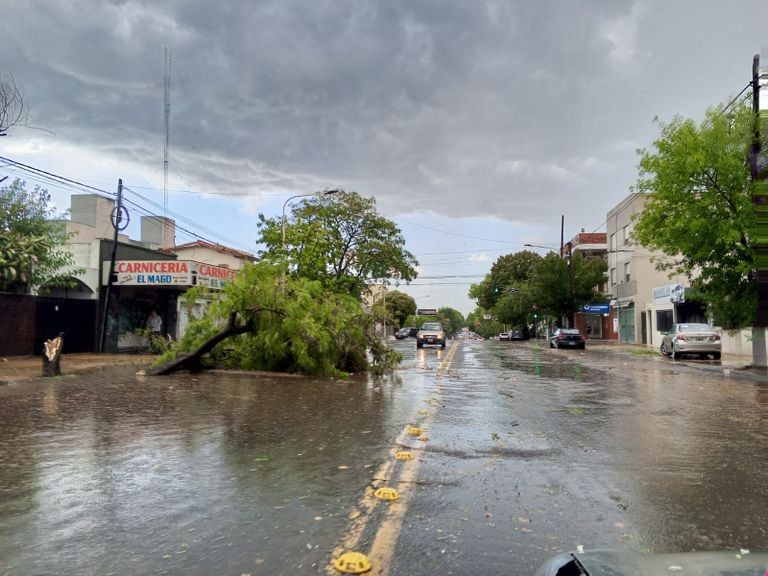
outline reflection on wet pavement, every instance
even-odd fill
[[[634,357],[592,347],[584,351],[550,350],[540,343],[464,342],[447,370],[437,370],[448,351],[416,348],[411,339],[394,344],[406,355],[398,377],[380,381],[360,377],[342,381],[213,373],[141,380],[121,366],[69,379],[30,382],[0,388],[0,574],[287,574],[322,573],[336,544],[349,525],[348,515],[405,425],[428,419],[428,441],[414,443],[420,466],[390,574],[527,574],[553,554],[578,546],[659,552],[767,547],[768,510],[763,506],[768,488],[768,385],[727,379],[719,374],[655,357]]]
[[[349,507],[369,480],[371,471],[419,398],[418,378],[405,388],[396,379],[370,382],[366,378],[341,381],[208,374],[136,379],[130,369],[116,368],[67,380],[35,382],[0,389],[0,470],[0,574],[55,574],[246,573],[294,574],[314,564],[322,564],[345,523]]]
[[[408,563],[439,567],[440,572],[462,574],[481,567],[485,574],[530,574],[545,558],[579,546],[658,552],[750,548],[767,549],[768,510],[763,508],[768,484],[768,434],[762,430],[767,415],[764,386],[648,357],[612,354],[596,347],[583,352],[551,350],[535,342],[524,343],[464,343],[448,379],[441,382],[440,406],[424,456],[422,483],[410,516],[411,539],[400,542],[394,574],[407,574]]]

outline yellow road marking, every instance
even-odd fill
[[[400,461],[401,473],[396,483],[401,498],[388,504],[387,513],[377,531],[367,556],[371,560],[373,567],[370,573],[379,576],[386,576],[389,572],[392,557],[402,526],[420,466],[420,458],[407,461]],[[377,501],[373,495],[374,489],[368,486],[357,510],[364,510],[340,544],[334,551],[334,558],[346,551],[355,549],[370,518]],[[391,478],[394,462],[391,458],[381,466],[374,477],[374,484],[377,486]],[[450,367],[459,344],[454,341],[448,352],[442,360],[437,371],[438,375],[444,375]],[[395,448],[390,452],[393,459],[402,446],[407,446],[407,441],[412,439],[407,428],[411,425],[406,425],[396,439]],[[434,418],[434,412],[425,418],[423,426],[427,429]],[[339,574],[330,565],[327,571],[330,574]],[[442,391],[438,386],[437,391]]]

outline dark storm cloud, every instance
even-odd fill
[[[235,2],[19,2],[5,7],[2,25],[4,64],[24,85],[35,124],[56,132],[56,139],[142,163],[155,171],[162,162],[163,124],[163,46],[173,50],[172,164],[196,189],[243,194],[270,191],[308,191],[338,184],[376,197],[387,212],[431,209],[449,216],[491,216],[536,222],[552,218],[553,209],[585,220],[596,205],[602,214],[625,195],[634,178],[635,147],[648,144],[653,135],[652,116],[693,115],[739,91],[748,79],[749,59],[758,48],[761,2],[740,2],[740,11],[719,2],[548,1],[428,2],[291,1]]]

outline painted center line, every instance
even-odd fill
[[[384,462],[373,477],[371,486],[367,487],[364,495],[352,515],[353,525],[332,554],[335,559],[346,551],[355,550],[378,501],[373,494],[376,489],[385,485],[391,488],[396,485],[400,498],[388,504],[388,509],[369,548],[367,555],[372,564],[370,573],[379,576],[387,576],[397,541],[399,537],[421,464],[420,457],[404,461],[398,461],[395,455],[404,448],[421,450],[420,446],[414,448],[411,444],[414,440],[412,424],[407,424],[396,439],[395,446],[390,453],[391,458]],[[454,341],[448,352],[442,360],[437,369],[437,378],[444,376],[449,369],[458,348],[458,342]],[[419,424],[414,425],[423,429],[419,438],[415,438],[416,443],[429,441],[425,435],[434,419],[435,413],[434,409],[427,413]],[[326,573],[336,575],[340,574],[330,565]],[[439,393],[441,389],[435,382],[435,392]]]

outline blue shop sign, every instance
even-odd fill
[[[610,304],[588,304],[583,306],[583,312],[590,314],[608,314],[610,311]]]

